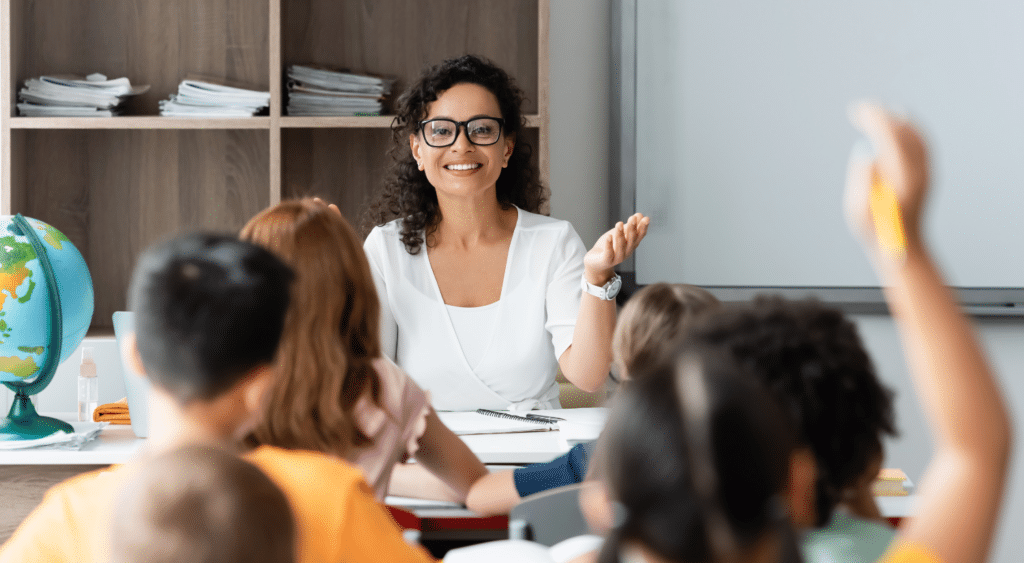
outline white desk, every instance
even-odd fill
[[[0,504],[5,505],[0,518],[0,543],[6,540],[20,522],[41,500],[45,492],[53,485],[76,474],[103,466],[125,463],[137,454],[148,441],[136,437],[129,426],[110,425],[79,451],[69,451],[36,449],[0,451]],[[461,437],[485,464],[525,464],[549,461],[569,450],[557,431],[512,434],[476,435]],[[429,517],[434,509],[440,509],[439,514],[452,515],[451,511],[445,507],[425,507],[415,512],[422,517]],[[76,420],[76,413],[44,413],[50,416],[69,421]],[[463,509],[467,516],[473,516]]]
[[[129,426],[110,425],[103,430],[96,439],[88,443],[79,451],[44,450],[36,449],[1,451],[0,456],[0,465],[91,465],[102,466],[124,463],[132,458],[147,441],[136,437]],[[549,461],[569,450],[557,431],[503,434],[471,435],[461,437],[484,464],[528,464]],[[75,420],[75,413],[49,413],[46,415],[68,421]]]

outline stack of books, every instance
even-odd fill
[[[330,116],[381,115],[384,98],[388,95],[395,80],[373,76],[356,74],[310,66],[292,65],[288,69],[288,99],[287,114],[293,116]]]
[[[269,105],[271,93],[241,88],[198,79],[186,79],[180,83],[177,94],[172,94],[169,99],[159,102],[161,115],[172,117],[250,117],[264,111]]]
[[[34,117],[108,117],[121,114],[124,103],[128,96],[138,95],[148,91],[149,86],[132,86],[128,78],[120,78],[109,80],[103,74],[92,74],[87,77],[73,76],[43,76],[25,81],[24,88],[19,91],[17,108],[20,115]]]

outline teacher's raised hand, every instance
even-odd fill
[[[646,235],[651,219],[638,212],[630,217],[625,223],[619,222],[611,229],[602,235],[595,244],[586,254],[584,258],[585,275],[589,283],[596,285],[604,285],[614,274],[613,268],[621,263],[632,254]]]

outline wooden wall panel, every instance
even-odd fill
[[[259,130],[205,131],[148,131],[118,130],[104,131],[49,130],[24,132],[27,141],[19,164],[25,172],[23,184],[15,187],[16,211],[50,223],[66,234],[84,255],[96,286],[93,328],[110,328],[112,312],[125,309],[127,286],[139,252],[153,242],[185,230],[204,229],[235,233],[250,217],[269,204],[268,132]]]
[[[338,205],[347,219],[358,229],[365,201],[381,184],[385,167],[389,161],[385,155],[390,142],[390,129],[287,129],[282,132],[284,182],[282,186],[282,198],[317,196]]]
[[[345,67],[358,72],[369,72],[396,77],[395,93],[403,91],[424,68],[449,57],[470,53],[486,56],[513,75],[530,100],[523,106],[526,113],[537,113],[538,106],[538,0],[484,0],[441,2],[425,2],[421,0],[356,0],[344,2],[311,2],[307,0],[293,0],[283,3],[283,34],[284,64],[311,63]]]
[[[134,83],[152,85],[150,92],[131,101],[130,114],[158,114],[158,102],[177,90],[178,83],[189,74],[201,74],[269,89],[268,40],[269,20],[268,3],[254,0],[94,0],[69,2],[65,0],[13,0],[23,12],[15,47],[21,54],[16,62],[15,79],[19,87],[25,79],[45,74],[101,72],[111,78],[126,76]]]

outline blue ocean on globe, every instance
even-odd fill
[[[31,382],[45,363],[51,350],[48,333],[50,308],[46,275],[32,245],[16,226],[12,216],[0,216],[0,382]],[[55,228],[41,221],[26,218],[45,248],[54,273],[62,311],[61,362],[67,359],[81,343],[91,323],[94,307],[94,297],[92,280],[84,258],[67,237]]]

